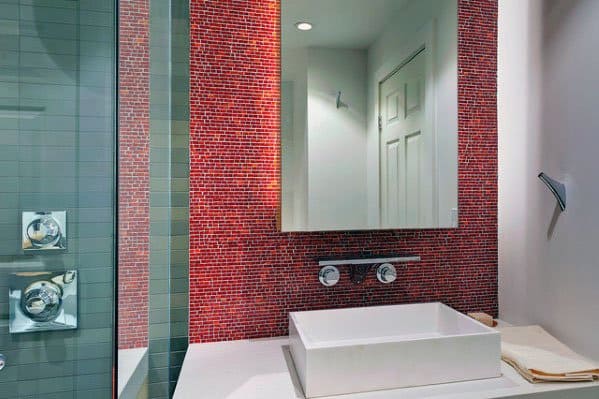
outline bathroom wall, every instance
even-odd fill
[[[520,324],[539,324],[581,353],[599,360],[599,348],[595,334],[599,326],[599,292],[597,288],[599,273],[596,238],[599,234],[599,216],[596,205],[599,200],[599,189],[595,183],[599,166],[597,151],[599,147],[597,111],[599,56],[596,50],[599,45],[599,2],[592,0],[499,0],[499,82],[498,93],[499,109],[499,278],[500,316],[509,322]],[[536,176],[541,171],[567,183],[567,210],[561,214],[557,211],[555,199]]]
[[[280,233],[277,229],[280,188],[279,102],[280,82],[279,2],[274,0],[191,0],[190,107],[190,341],[200,342],[283,335],[287,333],[287,312],[297,310],[440,300],[462,311],[481,310],[497,314],[496,113],[496,32],[497,4],[495,0],[458,0],[459,79],[458,156],[460,227],[454,230],[408,230],[365,232],[307,233]],[[368,253],[408,252],[421,255],[422,262],[399,265],[399,279],[392,285],[380,285],[372,274],[361,286],[351,284],[346,273],[338,285],[329,289],[321,286],[317,278],[317,256]]]
[[[285,64],[281,67],[282,81],[281,96],[286,107],[281,110],[281,150],[282,154],[281,177],[284,182],[284,190],[281,194],[283,206],[281,210],[283,229],[295,226],[302,229],[308,225],[307,216],[307,169],[305,165],[307,161],[306,157],[307,139],[306,119],[307,107],[307,64],[308,60],[307,49],[294,49],[282,48],[281,51],[284,55]]]
[[[308,48],[307,80],[307,160],[306,165],[308,177],[308,228],[313,230],[354,228],[358,226],[366,226],[367,214],[366,157],[366,70],[367,52],[362,50],[327,48]],[[341,100],[345,105],[337,109],[336,102],[337,90],[342,92]]]
[[[150,245],[149,235],[150,231],[149,183],[150,163],[150,79],[149,75],[150,61],[149,26],[150,9],[149,0],[128,0],[119,2],[119,151],[118,184],[119,188],[118,207],[119,216],[118,221],[118,345],[119,349],[141,348],[148,346],[148,305]]]
[[[0,330],[0,351],[7,357],[7,365],[0,373],[0,398],[105,399],[111,396],[113,363],[115,243],[114,231],[115,169],[114,157],[116,137],[115,120],[115,11],[114,2],[50,0],[24,1],[0,0]],[[60,271],[78,269],[78,328],[74,330],[10,334],[8,326],[8,275],[14,272]],[[56,210],[67,209],[68,251],[59,253],[23,254],[21,250],[20,219],[22,210]],[[33,114],[5,112],[16,107],[37,109]]]
[[[283,110],[281,123],[282,153],[286,153],[281,173],[285,188],[282,215],[283,230],[299,230],[340,229],[366,225],[366,123],[366,52],[362,50],[311,47],[307,48],[284,48],[286,65],[282,68],[283,89],[281,95],[287,97],[285,103],[289,108]],[[341,89],[344,107],[336,108],[336,94]],[[340,170],[345,172],[345,179],[339,179]],[[333,179],[337,182],[334,189],[329,184]]]

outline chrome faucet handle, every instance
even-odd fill
[[[391,283],[397,279],[397,273],[396,269],[391,263],[385,263],[378,266],[376,273],[377,275],[377,279],[382,283],[386,284]]]
[[[333,286],[338,283],[340,277],[340,273],[337,267],[328,265],[322,268],[319,272],[319,280],[324,286],[329,287]]]
[[[21,307],[24,314],[32,320],[40,322],[47,322],[55,320],[58,316],[60,312],[62,301],[62,291],[60,287],[52,282],[42,280],[33,283],[24,289],[21,300]]]

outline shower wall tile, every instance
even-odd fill
[[[187,2],[179,0],[168,1],[152,0],[151,5],[151,23],[150,27],[151,49],[150,69],[151,73],[150,144],[150,213],[151,217],[150,252],[150,318],[149,351],[150,357],[148,381],[149,398],[168,398],[172,395],[182,361],[181,353],[185,353],[187,346],[188,294],[174,278],[188,279],[188,248],[180,249],[181,242],[187,242],[188,228],[180,227],[189,225],[188,182],[189,160],[186,144],[188,140],[188,120],[178,118],[181,113],[174,110],[188,109],[188,87],[184,84],[188,79],[188,71],[179,78],[180,82],[175,86],[170,63],[187,63],[189,41],[185,36],[177,43],[171,32],[188,25],[188,17],[169,19],[176,14],[177,9],[187,9]],[[184,304],[178,297],[173,295],[185,296]]]
[[[114,140],[113,115],[115,95],[113,85],[114,55],[114,23],[102,27],[103,35],[95,35],[93,47],[80,41],[78,35],[87,36],[87,29],[80,24],[82,14],[87,14],[84,1],[40,0],[0,0],[0,105],[39,107],[40,115],[31,119],[3,118],[0,127],[0,177],[2,181],[0,196],[0,347],[9,360],[0,380],[0,398],[68,398],[106,398],[110,396],[113,341],[112,317],[114,284],[114,240],[112,223],[114,192]],[[19,334],[8,334],[8,274],[19,271],[56,271],[68,269],[80,270],[79,326],[78,330]],[[24,255],[20,249],[20,216],[23,209],[33,210],[66,209],[70,247],[67,252],[45,255]],[[114,20],[113,2],[104,2],[101,20]],[[93,116],[93,121],[82,119],[82,115]]]

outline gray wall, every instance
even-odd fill
[[[599,360],[599,346],[595,333],[599,327],[599,307],[597,238],[599,234],[599,187],[597,183],[599,136],[599,121],[597,117],[599,82],[596,75],[599,68],[599,3],[595,0],[500,0],[499,5],[498,100],[499,142],[499,302],[500,316],[510,322],[521,324],[539,324],[579,352]],[[556,210],[556,200],[536,177],[541,170],[567,184],[567,210],[560,215]]]
[[[114,171],[113,155],[115,138],[114,121],[114,10],[112,1],[80,0],[0,0],[0,351],[8,357],[8,365],[0,374],[0,398],[61,398],[107,399],[111,394],[113,281],[114,267],[113,223]],[[79,328],[73,331],[45,332],[8,335],[7,274],[17,271],[63,270],[79,269]],[[68,253],[43,255],[23,255],[20,251],[20,211],[25,210],[62,210],[68,210]],[[2,117],[2,106],[33,106],[45,108],[39,116],[31,119]]]
[[[150,148],[151,177],[150,198],[151,224],[150,267],[150,315],[149,398],[167,398],[172,395],[188,343],[188,200],[189,147],[188,106],[188,3],[180,0],[165,1],[161,0],[151,0],[150,48],[151,78]]]

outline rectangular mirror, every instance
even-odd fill
[[[319,231],[457,227],[458,214],[457,185],[457,103],[457,0],[281,0],[281,188],[281,226],[283,231]]]

